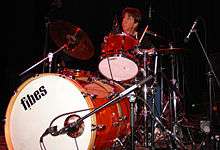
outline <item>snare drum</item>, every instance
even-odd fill
[[[58,131],[64,127],[68,121],[81,118],[92,111],[93,109],[98,107],[109,101],[109,97],[114,96],[114,93],[122,92],[124,88],[118,84],[98,80],[88,81],[73,80],[63,75],[51,73],[46,73],[37,75],[26,80],[23,84],[19,86],[15,93],[10,100],[6,113],[5,135],[8,149],[28,150],[32,149],[36,150],[40,150],[40,138],[55,117],[62,116],[56,119],[52,124],[52,126],[57,126]],[[70,131],[74,133],[69,133],[56,136],[48,135],[44,137],[44,145],[49,150],[58,150],[62,149],[69,150],[78,149],[82,150],[89,149],[103,149],[111,147],[117,138],[123,138],[129,134],[130,130],[130,118],[129,101],[127,97],[125,97],[118,102],[102,109],[96,113],[83,120],[83,121],[78,130]],[[70,115],[61,115],[69,112],[74,112]]]
[[[135,61],[135,56],[131,54],[131,50],[138,44],[138,41],[134,38],[124,33],[122,34],[114,34],[110,35],[107,37],[103,47],[101,56],[101,60],[98,67],[101,74],[107,78],[116,81],[124,81],[129,80],[133,78],[137,75],[138,71],[138,67]]]

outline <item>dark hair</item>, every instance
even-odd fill
[[[141,12],[139,9],[132,7],[127,7],[123,9],[122,14],[122,18],[124,18],[125,14],[126,13],[127,13],[133,17],[136,23],[137,21],[139,23],[140,22],[142,18],[140,17],[142,17]]]

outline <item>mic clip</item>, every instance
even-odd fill
[[[49,134],[53,135],[54,137],[57,132],[57,126],[55,126],[47,128],[40,138],[41,143],[43,141],[43,137],[47,136]]]

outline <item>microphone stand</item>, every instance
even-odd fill
[[[209,95],[209,116],[208,118],[210,122],[210,136],[212,133],[212,118],[213,120],[212,111],[212,106],[213,102],[212,95],[213,79],[213,77],[214,77],[217,83],[218,87],[220,87],[220,82],[215,73],[211,62],[210,61],[210,60],[204,47],[196,30],[194,29],[193,31],[195,34],[198,40],[203,52],[208,63],[209,69],[209,70],[207,74],[208,79]]]
[[[44,58],[32,66],[26,70],[19,74],[19,76],[21,76],[32,69],[46,60],[49,59],[49,64],[50,64],[49,68],[49,72],[51,72],[51,68],[52,60],[53,55],[61,51],[66,48],[66,44],[65,44],[53,53],[48,53],[48,56]]]

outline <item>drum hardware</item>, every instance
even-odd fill
[[[49,65],[50,63],[49,72],[51,71],[51,67],[52,59],[54,55],[55,54],[67,48],[66,44],[65,44],[62,46],[57,50],[53,53],[49,52],[51,53],[48,53],[48,56],[44,58],[32,66],[26,70],[19,74],[19,76],[21,76],[29,71],[43,62],[48,59],[49,59]]]
[[[107,99],[111,99],[117,96],[119,93],[111,93],[109,94],[111,95],[107,96]]]
[[[49,65],[48,72],[51,73],[52,66],[53,54],[54,53],[50,52],[48,53]]]
[[[121,148],[122,146],[123,148],[123,143],[119,138],[115,138],[117,139],[114,139],[114,143],[117,143],[115,144],[119,143]],[[117,147],[115,146],[113,145],[113,147]]]
[[[166,51],[165,49],[167,55],[168,54],[169,54],[171,67],[171,80],[169,81],[164,73],[162,71],[161,74],[162,78],[168,83],[168,87],[170,88],[169,106],[170,112],[170,121],[171,128],[173,132],[177,137],[178,135],[179,123],[177,116],[177,102],[181,102],[183,100],[183,96],[180,91],[179,88],[179,66],[177,58],[177,56],[173,54],[175,54],[183,50],[180,48],[174,48],[173,43],[170,42],[169,45],[170,49],[169,47]],[[176,147],[177,146],[175,142],[174,143],[173,141],[172,146]],[[161,52],[161,51],[162,50],[158,51]],[[163,54],[165,54],[164,52]]]
[[[83,96],[83,97],[87,97],[88,95],[91,99],[95,99],[97,96],[97,95],[83,92],[81,92]]]
[[[160,79],[162,83],[165,77],[165,80],[167,81],[168,85],[172,91],[173,94],[175,92],[176,96],[175,98],[180,98],[182,99],[183,98],[177,86],[177,83],[176,82],[172,82],[173,80],[171,82],[167,79],[167,77],[163,74],[163,66],[161,65],[161,69],[159,73],[157,73],[157,64],[158,64],[158,54],[162,54],[160,53],[162,50],[159,49],[156,49],[154,50],[154,55],[151,56],[155,56],[155,60],[154,61],[156,62],[154,63],[154,69],[152,71],[149,67],[146,62],[147,55],[146,54],[148,54],[147,51],[143,51],[143,53],[138,53],[144,56],[143,57],[144,58],[143,61],[143,68],[141,68],[141,70],[140,70],[142,73],[144,78],[146,75],[149,74],[150,71],[150,74],[154,74],[154,76],[156,76],[160,74],[161,75],[161,79]],[[150,121],[151,121],[151,133],[148,133],[148,130],[146,130],[148,128],[148,126],[144,126],[144,146],[148,147],[149,145],[151,148],[154,148],[156,145],[154,145],[154,143],[156,139],[155,139],[157,135],[157,134],[155,135],[155,131],[157,129],[157,127],[159,125],[159,127],[161,126],[160,123],[158,123],[158,118],[156,120],[155,117],[151,117]],[[157,117],[155,113],[155,104],[154,94],[155,94],[155,85],[157,85],[157,80],[155,78],[154,82],[150,88],[147,88],[146,84],[145,86],[143,85],[143,97],[141,97],[142,98],[142,101],[145,101],[145,103],[147,103],[147,101],[146,100],[152,99],[152,102],[153,104],[151,104],[151,106],[147,106],[150,107],[150,116],[155,116]],[[176,127],[176,130],[174,131],[174,128],[171,128],[172,129],[172,131],[166,131],[166,126],[164,124],[162,128],[164,133],[164,131],[169,132],[165,134],[168,134],[170,139],[168,144],[170,148],[174,148],[173,141],[174,141],[177,145],[183,148],[186,149],[182,141],[179,139],[179,137],[176,135],[177,127]],[[163,109],[163,111],[160,117],[162,120],[163,114],[164,114],[166,108],[167,110],[168,104],[170,104],[168,102],[165,104],[165,108]],[[171,53],[171,50],[172,48],[169,49],[169,52],[167,52],[167,54],[173,54],[174,51]],[[144,115],[145,117],[144,122],[147,122],[148,121],[148,118],[146,117],[146,115]],[[151,93],[152,96],[151,96],[151,98],[148,98],[147,95]],[[147,110],[149,109],[145,107],[144,110],[147,112],[145,114],[147,114],[148,111]],[[163,90],[163,85],[161,85],[160,89]],[[149,142],[148,139],[152,140]],[[175,49],[173,48],[173,50],[177,50],[177,49]],[[163,95],[160,97],[163,98]],[[163,128],[165,127],[165,130]],[[179,48],[178,50],[180,50]],[[148,73],[147,71],[149,71]],[[139,96],[137,96],[139,98]],[[145,125],[147,124],[145,123]],[[180,133],[178,132],[178,134]],[[163,91],[162,91],[163,94]],[[173,106],[172,107],[173,108]]]
[[[127,119],[127,116],[122,116],[118,118],[120,119],[119,120],[120,122]]]
[[[100,124],[96,125],[92,124],[92,130],[91,128],[92,131],[97,130],[101,130],[105,129],[106,126],[102,124]]]
[[[172,140],[175,140],[179,146],[183,148],[184,150],[188,149],[186,147],[176,135],[166,127],[154,113],[152,113],[153,111],[151,107],[141,96],[137,96],[137,98],[144,102],[144,103],[148,108],[150,112],[150,116],[152,117],[162,130],[164,132],[168,135],[169,135],[170,139],[171,142],[169,143],[172,143]],[[173,149],[173,145],[171,144],[170,145],[169,145],[171,149]],[[150,138],[155,138],[153,137],[152,137]]]
[[[113,127],[117,127],[121,124],[117,121],[115,123],[114,121],[112,125]]]
[[[177,102],[181,102],[183,98],[183,97],[179,90],[177,81],[176,81],[174,77],[175,75],[174,71],[175,69],[174,64],[176,63],[175,58],[176,57],[171,54],[170,56],[171,58],[171,77],[172,79],[170,81],[164,73],[163,70],[163,66],[161,66],[160,70],[159,74],[160,73],[162,85],[161,89],[163,90],[163,84],[164,80],[167,84],[170,91],[170,95],[169,99],[164,105],[160,118],[167,122],[170,121],[166,119],[164,115],[167,108],[169,108],[170,112],[171,126],[172,134],[177,137],[180,136],[179,123],[182,121],[178,121],[177,114]],[[182,138],[179,139],[179,141],[177,141],[171,137],[170,138],[171,143],[169,143],[171,148],[176,148],[181,144],[178,142],[182,142],[183,144]],[[162,94],[162,98],[164,99],[164,97]]]
[[[149,71],[155,76],[153,84],[152,84],[150,89],[149,89],[147,84],[144,84],[142,88],[143,88],[143,96],[146,102],[148,101],[148,97],[149,93],[152,93],[153,96],[149,99],[152,100],[152,104],[151,104],[153,112],[150,113],[154,113],[155,111],[154,109],[155,105],[155,101],[154,94],[155,86],[157,82],[156,80],[157,70],[157,63],[158,56],[156,52],[154,53],[155,59],[154,71],[150,70],[149,66],[147,64],[147,51],[144,51],[143,54],[143,67],[142,72],[143,74],[143,78],[146,78],[149,73],[146,71]],[[154,144],[154,127],[155,121],[153,119],[155,118],[152,118],[149,120],[148,120],[147,115],[147,113],[148,110],[145,104],[144,106],[144,130],[145,128],[144,137],[144,146],[147,147],[154,147],[153,142]],[[148,121],[149,121],[150,121],[151,127],[151,133],[149,133],[148,128]],[[150,142],[149,140],[148,140],[149,134],[151,134]]]

